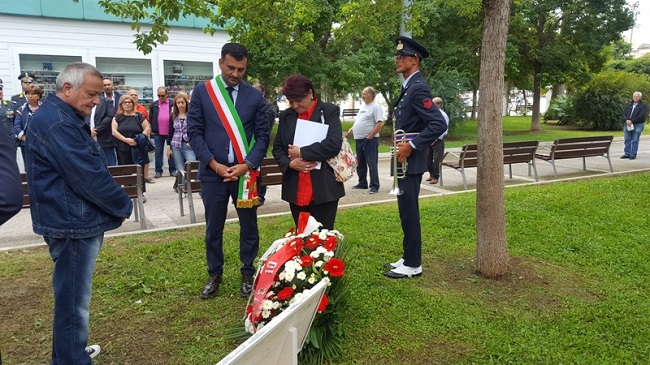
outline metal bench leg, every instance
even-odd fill
[[[512,164],[509,164],[509,177],[511,181],[513,179],[512,174]]]
[[[586,168],[586,157],[583,157],[583,169],[584,171],[588,170]]]
[[[461,174],[462,174],[464,190],[467,190],[468,188],[466,181],[466,177],[465,175],[464,168],[461,168]]]
[[[138,197],[138,203],[140,211],[140,225],[143,230],[147,228],[146,223],[146,215],[145,215],[143,199],[140,197]]]
[[[536,168],[536,165],[534,160],[533,158],[532,165],[534,171],[535,181],[538,182],[539,180],[538,181],[538,176]],[[530,171],[530,163],[529,165],[529,173]],[[530,176],[530,173],[529,174]]]
[[[607,152],[606,157],[608,161],[610,169],[610,172],[613,173],[613,170],[611,161],[609,152]]]
[[[443,179],[442,164],[439,169],[439,178],[440,186],[442,187],[444,186],[443,182]]]
[[[184,186],[182,183],[183,175],[179,170],[177,173],[176,182],[177,192],[179,205],[180,213],[181,216],[184,216],[183,192],[183,188]]]
[[[552,160],[551,161],[553,168],[554,172],[554,176],[557,180],[557,174],[556,167],[554,159]]]
[[[190,215],[190,219],[191,223],[196,223],[195,208],[194,209],[193,194],[191,188],[191,183],[190,178],[186,179],[186,188],[188,204],[188,208]]]
[[[137,198],[133,198],[132,200],[134,212],[135,222],[139,222],[140,221],[139,216],[139,209],[138,200]]]

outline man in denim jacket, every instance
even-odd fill
[[[90,115],[92,108],[100,103],[99,95],[102,91],[102,74],[93,66],[79,61],[67,66],[58,76],[56,82],[56,95],[50,95],[42,105],[27,129],[26,148],[26,161],[31,213],[34,232],[44,236],[54,263],[52,282],[54,294],[54,311],[52,364],[88,365],[100,349],[95,345],[86,349],[89,329],[89,308],[94,265],[106,231],[118,228],[132,212],[132,203],[128,197],[114,181],[107,168],[107,162],[99,145],[91,138],[89,126],[85,124],[84,117]]]

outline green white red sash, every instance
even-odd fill
[[[231,141],[236,159],[238,164],[243,164],[244,160],[254,144],[254,136],[249,143],[246,135],[245,130],[237,111],[228,93],[220,75],[206,82],[206,88],[215,109]],[[257,206],[258,202],[257,181],[259,174],[259,169],[248,170],[245,175],[240,176],[238,180],[239,185],[238,194],[236,205],[239,208],[251,208]]]

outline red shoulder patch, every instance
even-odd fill
[[[433,104],[432,99],[430,98],[426,98],[422,101],[424,108],[428,109],[432,108]]]

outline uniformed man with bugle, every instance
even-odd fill
[[[0,122],[1,122],[5,132],[11,142],[15,147],[16,141],[15,136],[13,130],[13,126],[15,118],[16,109],[16,103],[12,101],[8,101],[3,99],[4,95],[2,78],[0,81]]]
[[[403,130],[405,138],[397,142],[395,156],[400,165],[407,163],[406,171],[397,179],[399,188],[403,193],[397,196],[399,214],[404,235],[403,242],[403,256],[398,260],[386,265],[389,270],[383,274],[390,278],[410,278],[422,275],[421,250],[422,244],[418,198],[423,174],[427,169],[427,154],[428,148],[432,142],[445,132],[447,128],[445,120],[437,107],[432,100],[432,95],[425,79],[419,71],[421,61],[429,56],[427,49],[415,41],[407,37],[400,36],[396,40],[396,51],[393,56],[397,72],[402,74],[404,81],[394,109],[395,130]]]

